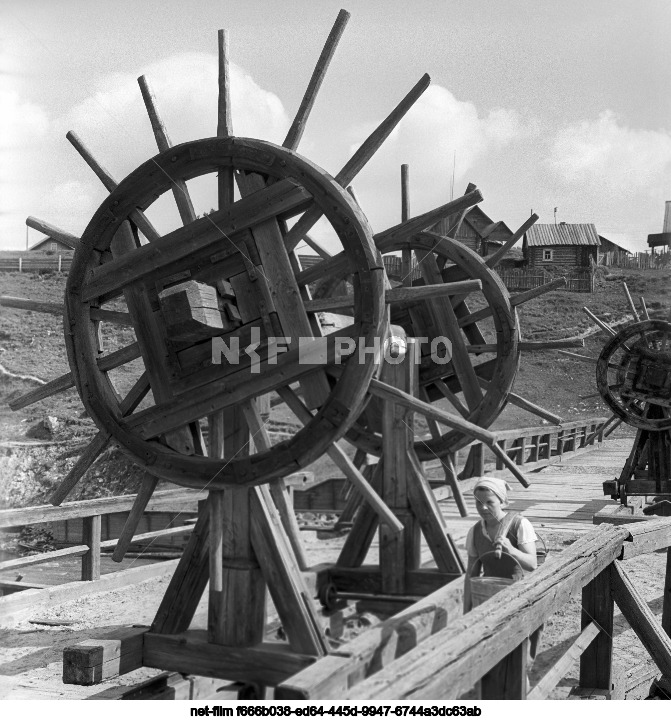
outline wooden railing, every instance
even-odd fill
[[[81,580],[87,581],[100,579],[100,566],[101,552],[115,547],[118,539],[101,540],[101,520],[103,516],[115,513],[130,511],[135,500],[135,496],[130,495],[64,503],[60,506],[46,505],[0,511],[0,529],[5,529],[77,518],[83,519],[83,532],[81,544],[60,549],[12,559],[0,562],[0,571],[12,570],[61,558],[81,556],[82,561]],[[188,498],[191,502],[204,499],[207,494],[181,490],[177,491],[163,491],[155,493],[147,507],[146,511],[161,510],[167,506],[176,507]],[[189,524],[135,535],[131,543],[139,543],[191,532],[193,525]]]
[[[60,272],[67,273],[72,265],[73,258],[73,254],[43,254],[27,252],[18,252],[15,254],[0,254],[0,272]]]
[[[497,443],[522,470],[533,470],[592,449],[613,431],[616,426],[608,425],[606,417],[590,417],[590,418],[564,422],[560,424],[496,431]],[[468,457],[459,477],[463,479],[485,475],[486,446],[478,441],[469,446]],[[495,458],[495,466],[497,470],[502,470],[504,466],[500,458]]]
[[[339,648],[337,657],[328,656],[284,682],[278,690],[278,698],[381,699],[457,699],[479,684],[482,699],[545,699],[579,657],[580,661],[579,687],[608,698],[622,698],[625,692],[612,667],[614,602],[638,636],[662,674],[671,679],[671,553],[668,549],[662,622],[658,623],[621,561],[671,546],[671,518],[633,524],[598,526],[560,553],[550,558],[543,566],[463,616],[455,612],[462,588],[456,580],[396,616]],[[563,609],[577,591],[582,591],[581,631],[571,646],[533,688],[527,691],[527,647],[530,636],[555,613]]]

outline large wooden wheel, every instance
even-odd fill
[[[603,348],[597,361],[596,372],[597,386],[604,400],[616,416],[636,428],[657,432],[671,430],[671,323],[660,320],[644,320],[627,326],[611,338]]]
[[[309,207],[318,208],[331,223],[354,267],[355,311],[352,326],[344,335],[370,345],[383,332],[382,273],[368,224],[354,201],[330,176],[294,152],[262,141],[229,137],[195,141],[167,149],[138,168],[115,189],[97,211],[83,235],[68,279],[66,295],[66,339],[69,358],[81,398],[99,428],[111,436],[142,465],[160,477],[191,487],[256,484],[297,471],[320,456],[359,415],[377,362],[372,354],[361,354],[361,362],[344,364],[343,375],[331,388],[316,353],[313,363],[305,356],[311,339],[321,335],[315,316],[306,312],[281,231],[289,217]],[[241,458],[209,458],[198,453],[198,424],[219,411],[246,406],[261,396],[298,381],[308,408],[319,410],[297,435],[269,449]],[[131,217],[177,183],[213,172],[236,174],[244,197],[229,206],[141,246]],[[130,413],[114,387],[108,372],[100,366],[94,314],[123,294],[137,339],[137,351],[142,357],[154,404]],[[212,364],[212,336],[218,334],[229,347],[234,340],[244,349],[256,333],[260,367],[242,352],[239,360]],[[184,328],[183,312],[193,317],[204,308],[209,314],[202,328]],[[272,357],[272,337],[287,337],[288,354]],[[332,362],[337,354],[333,334],[319,345]],[[225,332],[230,316],[218,317],[219,306],[236,313],[237,327]]]

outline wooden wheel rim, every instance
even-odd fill
[[[617,365],[617,374],[618,380],[622,381],[629,371],[632,360],[631,354],[632,348],[628,351],[625,347],[635,336],[640,336],[642,340],[653,333],[659,333],[664,337],[671,337],[671,323],[660,320],[648,320],[629,325],[610,339],[603,348],[597,361],[596,374],[597,387],[602,397],[614,414],[632,426],[649,431],[662,431],[671,429],[671,418],[648,418],[646,414],[650,403],[645,403],[643,407],[639,407],[640,415],[631,410],[631,403],[624,403],[619,394],[614,393],[610,386],[608,373],[613,363],[613,356],[620,350],[624,354]],[[671,354],[671,349],[667,348],[661,362],[668,365]]]
[[[343,188],[323,170],[294,152],[264,141],[230,137],[198,140],[172,147],[144,163],[123,180],[98,209],[84,232],[68,278],[65,297],[65,341],[70,364],[79,394],[86,409],[100,429],[109,434],[141,465],[156,475],[187,487],[216,489],[232,485],[257,485],[273,478],[296,472],[318,458],[357,418],[366,399],[366,390],[379,362],[371,352],[344,364],[344,372],[311,422],[290,439],[273,446],[271,450],[238,459],[220,460],[199,456],[184,456],[152,440],[143,440],[121,422],[118,398],[109,378],[96,364],[97,350],[90,311],[98,299],[84,300],[82,296],[93,269],[99,266],[100,254],[107,250],[115,233],[134,210],[145,208],[170,188],[174,179],[190,179],[226,167],[260,173],[275,179],[292,179],[307,191],[336,231],[352,267],[356,300],[353,339],[370,345],[383,334],[384,319],[382,262],[372,240],[372,232],[364,215]]]
[[[377,248],[382,254],[395,251],[411,250],[421,253],[435,252],[456,265],[447,270],[450,281],[473,279],[482,280],[482,292],[493,312],[492,316],[496,331],[497,358],[482,364],[482,375],[490,384],[480,403],[465,420],[487,429],[500,414],[507,402],[508,395],[512,390],[520,361],[518,324],[516,312],[511,305],[509,293],[497,274],[487,266],[482,257],[458,241],[445,236],[439,241],[432,235],[419,234],[413,237],[380,244]],[[420,460],[428,461],[456,451],[468,445],[472,439],[457,430],[449,430],[439,438],[415,441],[415,450]],[[359,448],[377,456],[382,454],[381,435],[369,431],[361,423],[356,423],[349,430],[347,438]]]

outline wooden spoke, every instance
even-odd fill
[[[66,135],[66,137],[84,160],[98,177],[109,192],[111,192],[116,188],[118,184],[109,173],[94,157],[90,151],[73,131],[69,131]],[[143,212],[138,209],[130,213],[129,218],[145,236],[150,242],[154,241],[160,237],[158,232]]]
[[[77,460],[74,466],[61,482],[50,498],[50,502],[55,506],[59,506],[78,482],[84,475],[102,452],[107,448],[111,438],[110,434],[100,430],[93,439],[86,447]]]
[[[365,478],[353,462],[349,458],[337,441],[326,451],[330,457],[376,513],[381,523],[386,524],[391,531],[398,533],[403,532],[403,526],[382,499]],[[312,419],[312,414],[295,393],[289,387],[279,388],[277,392],[301,423],[305,425]]]
[[[562,277],[528,291],[525,291],[510,297],[511,306],[515,307],[555,289],[566,285],[566,279]],[[459,318],[459,324],[461,328],[485,319],[492,316],[493,311],[491,307],[487,307]]]
[[[80,238],[51,224],[29,215],[25,222],[27,226],[39,231],[71,247],[76,250],[81,242]]]
[[[163,152],[169,149],[172,145],[156,107],[155,98],[145,76],[141,76],[138,80],[143,98],[152,127],[159,151]],[[183,224],[187,225],[196,219],[196,214],[185,182],[182,178],[171,177],[174,198]]]
[[[469,351],[466,345],[464,337],[459,327],[458,321],[451,303],[448,299],[438,298],[429,301],[434,324],[439,334],[448,336],[452,343],[452,363],[456,374],[459,379],[466,403],[471,412],[482,402],[483,395],[478,383],[476,375],[468,355]],[[434,254],[428,254],[418,260],[426,284],[435,284],[443,282]]]
[[[526,231],[538,220],[538,216],[536,214],[532,214],[512,236],[505,243],[501,248],[491,255],[485,258],[485,262],[489,268],[495,268],[513,246],[517,242],[521,239]]]
[[[554,424],[559,424],[564,421],[561,417],[511,391],[508,395],[508,402],[516,406],[542,418]],[[487,390],[492,383],[478,376],[478,380],[482,388]]]
[[[558,340],[538,341],[519,341],[518,348],[522,351],[538,351],[554,349],[573,348],[584,348],[584,343],[583,339],[556,339]],[[497,352],[497,344],[479,344],[477,345],[467,345],[466,347],[469,353],[480,354],[478,353]]]
[[[401,166],[401,218],[402,222],[406,222],[410,216],[409,187],[409,167],[406,163]],[[412,285],[413,253],[412,249],[403,249],[402,256],[401,281],[404,287],[408,287]]]
[[[139,523],[142,519],[147,506],[159,481],[158,477],[146,472],[142,478],[141,485],[131,509],[123,527],[112,555],[112,560],[118,563],[122,561],[131,544]]]
[[[64,305],[61,303],[46,302],[8,296],[0,296],[0,306],[55,315],[62,316],[64,311]],[[95,321],[107,322],[120,325],[132,325],[129,314],[124,312],[112,311],[96,308],[91,308],[91,319]]]
[[[342,187],[346,187],[373,156],[400,121],[427,88],[430,83],[430,78],[426,73],[413,88],[390,114],[364,142],[336,176],[335,179]],[[285,237],[285,245],[289,250],[293,250],[303,237],[322,216],[321,209],[314,207],[308,210],[296,223]]]
[[[616,331],[606,323],[602,321],[593,313],[587,308],[583,306],[583,311],[601,328],[611,336],[617,335]]]
[[[300,532],[294,511],[290,503],[284,479],[278,478],[269,482],[270,494],[276,507],[300,569],[303,571],[307,570],[309,565],[300,538]],[[250,431],[254,443],[257,449],[264,451],[271,450],[271,441],[267,430],[262,420],[255,402],[251,399],[240,406]]]
[[[520,470],[518,466],[510,459],[506,453],[498,444],[495,444],[490,447],[493,452],[500,460],[503,464],[521,484],[523,487],[528,488],[531,484]]]
[[[593,358],[588,356],[580,355],[582,354],[577,354],[562,350],[559,350],[559,353],[568,357],[587,363],[596,364],[598,360],[597,358]]]
[[[311,248],[321,257],[326,260],[332,257],[332,254],[328,252],[325,248],[307,234],[303,234],[303,241]]]
[[[623,282],[622,284],[624,292],[635,322],[640,322],[640,318],[637,310],[630,293],[626,282]]]
[[[372,379],[369,388],[370,393],[381,398],[391,400],[417,412],[442,424],[459,430],[469,437],[478,439],[489,445],[495,442],[496,435],[453,414],[443,411],[377,379]],[[336,366],[329,366],[328,373],[337,377],[342,370]]]
[[[86,447],[71,470],[61,482],[50,498],[50,502],[55,506],[60,505],[98,457],[108,447],[111,437],[107,432],[99,431]],[[142,374],[134,384],[126,396],[121,402],[119,408],[122,415],[130,413],[139,405],[149,391],[149,382],[146,374]]]
[[[433,285],[393,288],[386,291],[385,298],[386,303],[401,307],[427,299],[481,291],[482,285],[478,279],[453,283],[444,283]],[[305,307],[308,312],[319,312],[351,309],[354,305],[355,299],[353,295],[321,298],[306,301]]]
[[[229,43],[229,35],[227,30],[220,29],[218,33],[218,110],[217,137],[226,138],[233,135],[232,114],[230,90]],[[234,203],[234,171],[232,166],[221,166],[218,171],[217,185],[218,189],[218,204],[219,210],[227,208]]]
[[[236,202],[229,208],[219,210],[182,228],[177,229],[148,245],[137,249],[129,256],[116,259],[95,268],[91,274],[91,279],[82,290],[83,300],[91,300],[107,293],[113,292],[141,280],[146,281],[169,274],[170,266],[203,251],[210,253],[230,246],[232,252],[243,252],[240,241],[248,228],[299,206],[309,198],[308,194],[290,181],[281,181]]]
[[[284,141],[283,146],[295,151],[301,139],[309,116],[338,44],[351,14],[344,10],[340,10],[332,29],[326,41],[318,60],[298,111]]]
[[[441,380],[437,380],[433,383],[443,395],[464,418],[468,418],[470,411],[459,399],[446,384]]]

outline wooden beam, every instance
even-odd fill
[[[95,516],[89,516],[83,519],[82,539],[87,548],[87,552],[82,556],[81,575],[82,581],[94,581],[100,579],[100,570],[101,518],[100,514]]]
[[[623,553],[621,558],[625,560],[639,555],[648,553],[662,549],[671,546],[671,518],[660,518],[631,526],[630,535],[623,547]]]
[[[621,563],[616,560],[613,564],[611,583],[614,600],[646,649],[657,665],[664,676],[671,679],[671,639],[658,622],[646,601],[642,597]]]
[[[55,303],[8,296],[0,296],[0,306],[55,315],[62,317],[64,310],[64,305],[61,303]],[[92,320],[114,323],[120,325],[132,325],[129,314],[124,312],[106,310],[98,308],[91,308],[90,314]]]
[[[582,654],[580,658],[580,687],[612,690],[613,686],[612,660],[613,646],[613,622],[614,610],[611,589],[612,566],[608,566],[597,575],[582,589],[581,618],[581,625],[583,629],[595,622],[599,628],[599,633]]]
[[[121,562],[132,542],[138,526],[144,515],[147,506],[157,486],[159,478],[146,471],[142,479],[141,484],[130,512],[125,522],[112,555],[112,560],[116,562]]]
[[[586,649],[600,632],[599,626],[591,621],[582,631],[568,649],[552,667],[547,671],[543,677],[529,692],[526,698],[529,700],[545,700],[557,684],[571,669],[575,663]]]
[[[485,262],[489,268],[495,268],[508,252],[515,244],[538,219],[537,214],[532,214],[504,244],[504,245],[491,255],[485,258]]]
[[[508,394],[508,402],[533,414],[545,419],[554,424],[559,424],[564,421],[561,417],[546,409],[512,392]],[[478,381],[482,388],[486,390],[491,386],[491,381],[488,381],[478,376]]]
[[[143,665],[154,668],[225,679],[231,681],[241,681],[269,686],[277,686],[289,677],[307,667],[316,660],[314,656],[292,652],[284,643],[262,643],[253,647],[243,648],[229,647],[208,643],[205,631],[193,630],[184,633],[172,635],[147,633],[144,640]]]

